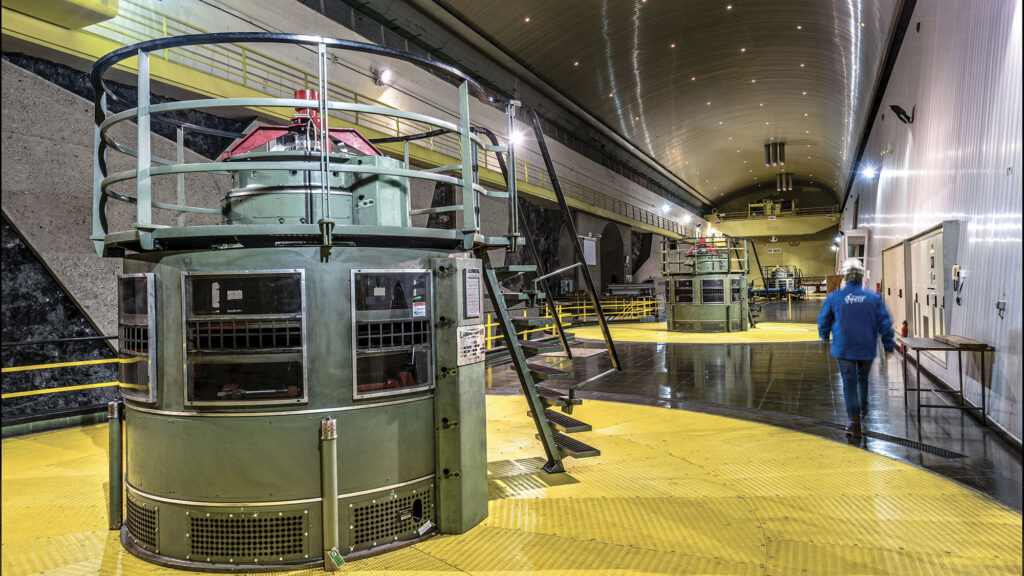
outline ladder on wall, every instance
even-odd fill
[[[564,472],[563,457],[584,458],[600,455],[600,450],[569,436],[571,433],[589,431],[592,426],[571,416],[574,407],[583,403],[575,394],[580,387],[621,369],[619,361],[595,287],[584,257],[577,231],[551,161],[536,113],[529,109],[535,136],[545,162],[558,203],[562,219],[574,244],[575,263],[557,270],[546,273],[540,259],[522,209],[517,200],[515,175],[510,173],[500,148],[508,154],[509,166],[515,167],[514,148],[499,147],[495,134],[483,128],[476,129],[490,139],[509,192],[510,227],[506,245],[478,245],[476,255],[481,259],[488,295],[529,408],[528,415],[532,417],[547,458],[543,469],[549,473]],[[552,278],[578,268],[582,274],[587,293],[595,310],[613,367],[609,370],[564,389],[538,385],[542,382],[574,379],[573,372],[529,359],[543,354],[562,351],[565,361],[573,359],[568,336],[552,303]],[[518,245],[525,245],[534,263],[492,267],[488,249],[504,246],[510,254]],[[552,326],[559,339],[542,342],[520,339],[518,332]],[[521,306],[535,308],[548,303],[549,316],[511,316],[510,308]],[[525,289],[514,291],[505,289],[502,283],[534,273],[532,288],[524,281]],[[509,105],[510,131],[513,116],[518,103]],[[519,226],[520,222],[522,232],[520,241]]]

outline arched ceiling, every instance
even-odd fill
[[[499,3],[476,0],[434,0],[631,143],[646,152],[717,205],[762,188],[774,194],[776,172],[793,172],[794,189],[820,189],[822,204],[838,201],[853,165],[858,142],[899,5],[899,0],[559,0],[519,0]],[[786,142],[786,167],[765,167],[763,145],[772,141]]]

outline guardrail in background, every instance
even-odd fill
[[[152,56],[194,68],[246,88],[277,96],[291,97],[297,87],[309,88],[317,84],[317,75],[242,44],[195,46],[166,49]],[[131,0],[121,0],[118,17],[90,27],[106,31],[118,42],[130,43],[173,36],[211,32],[176,17]],[[559,178],[567,198],[679,235],[685,235],[687,229],[683,225],[577,182]],[[429,132],[434,127],[420,122],[357,112],[332,110],[329,115],[355,125],[378,131],[390,137],[400,137]],[[327,81],[327,99],[341,102],[391,108],[388,104],[350,89],[335,82]],[[549,191],[554,191],[549,176],[543,167],[516,158],[516,179]],[[458,134],[446,134],[425,139],[420,146],[456,160],[462,155]],[[496,158],[481,148],[477,152],[480,167],[494,171],[499,170]]]
[[[833,206],[798,208],[778,212],[770,214],[749,214],[747,211],[741,212],[719,213],[715,215],[720,221],[733,220],[746,220],[750,219],[754,220],[769,219],[773,217],[800,216],[827,216],[831,214],[837,217],[840,212],[838,204]]]
[[[601,300],[601,306],[607,320],[631,320],[638,321],[656,318],[658,314],[658,302],[655,298],[644,297],[642,298],[618,298]],[[593,323],[596,318],[596,311],[592,303],[587,299],[580,299],[569,302],[555,302],[555,311],[565,328]],[[490,313],[486,318],[486,349],[490,350],[504,345],[504,337],[499,330],[493,330],[500,325],[492,320]],[[522,340],[539,333],[557,337],[553,325],[520,331],[516,333]],[[544,301],[539,308],[539,312],[542,317],[552,318],[549,301]],[[526,316],[528,312],[524,308],[521,315]]]

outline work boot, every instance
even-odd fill
[[[861,426],[859,421],[852,421],[846,429],[845,433],[847,437],[856,438],[861,437]]]

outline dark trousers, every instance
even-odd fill
[[[844,390],[844,395],[848,418],[852,422],[861,420],[861,415],[868,412],[868,376],[873,360],[849,360],[837,358]]]

